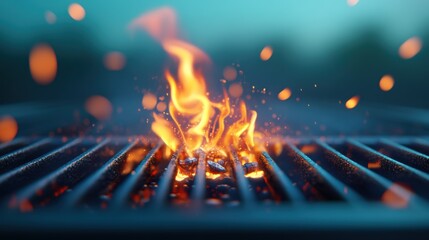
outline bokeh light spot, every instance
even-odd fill
[[[353,96],[353,97],[346,101],[345,106],[347,109],[351,109],[355,108],[358,104],[360,100],[360,97],[358,96]]]
[[[118,71],[124,68],[124,67],[126,63],[126,59],[124,55],[120,52],[118,52],[114,51],[116,52],[111,52],[106,54],[104,58],[104,64],[107,69],[113,71]]]
[[[223,75],[226,80],[231,81],[235,80],[237,76],[237,72],[235,68],[230,66],[226,66],[228,67],[225,67],[223,71]]]
[[[379,82],[379,86],[382,91],[389,91],[393,88],[395,83],[394,78],[390,75],[384,75],[380,80]]]
[[[46,85],[52,82],[55,78],[57,71],[57,59],[54,51],[49,45],[45,44],[39,44],[32,48],[29,58],[29,65],[31,74],[34,80],[39,84]]]
[[[404,59],[410,59],[417,55],[420,51],[422,47],[422,43],[419,37],[412,37],[404,42],[400,47],[399,50],[399,55]]]
[[[85,104],[85,108],[88,113],[94,117],[99,120],[105,120],[110,118],[112,113],[112,106],[109,100],[102,96],[96,95],[89,98],[88,98]]]
[[[3,116],[1,117],[0,118],[0,142],[6,142],[10,141],[14,139],[18,131],[18,125],[16,121],[13,117],[9,116]]]
[[[152,93],[148,92],[146,93],[145,93],[142,99],[142,104],[143,108],[147,110],[151,110],[154,109],[157,104],[157,96]]]
[[[292,94],[291,90],[288,88],[283,89],[281,92],[278,93],[278,99],[282,101],[284,101],[290,98]]]
[[[230,96],[237,98],[241,96],[243,93],[243,88],[241,84],[242,83],[235,83],[231,84],[228,90]]]
[[[269,46],[265,46],[262,50],[260,54],[260,56],[261,60],[266,61],[268,61],[271,57],[273,53],[273,49]]]
[[[77,21],[79,21],[83,20],[86,14],[85,10],[81,5],[77,3],[74,3],[70,5],[68,9],[68,12],[71,18]]]

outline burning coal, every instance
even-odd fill
[[[152,131],[162,139],[169,148],[176,150],[183,146],[188,155],[192,156],[195,150],[202,149],[207,153],[214,152],[222,153],[222,149],[227,149],[232,146],[241,151],[251,151],[255,145],[254,138],[255,124],[258,112],[248,110],[245,102],[241,100],[238,104],[232,104],[228,94],[225,89],[221,101],[216,102],[209,98],[210,94],[207,90],[205,78],[200,67],[210,62],[209,57],[199,48],[179,38],[176,23],[176,13],[170,8],[165,7],[140,16],[131,23],[130,28],[134,30],[139,29],[145,30],[154,38],[159,41],[171,58],[177,61],[177,72],[166,69],[164,74],[170,88],[168,110],[169,114],[165,115],[153,113],[154,121],[151,127]]]

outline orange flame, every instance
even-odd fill
[[[227,147],[232,143],[236,146],[242,146],[249,150],[254,146],[253,137],[257,115],[255,111],[250,111],[250,122],[248,118],[246,106],[242,100],[238,107],[231,104],[227,93],[224,89],[224,99],[220,102],[214,102],[209,99],[205,79],[199,66],[203,63],[210,62],[209,57],[197,47],[178,38],[178,33],[176,25],[176,15],[173,9],[166,7],[145,14],[131,22],[130,28],[134,30],[140,28],[147,31],[151,36],[160,42],[167,53],[178,62],[177,73],[173,73],[169,70],[165,70],[165,76],[170,88],[170,101],[168,105],[169,115],[172,121],[167,120],[163,115],[153,113],[154,121],[152,125],[152,131],[156,134],[173,150],[177,150],[179,145],[183,145],[190,156],[194,150],[201,148],[207,152],[211,150]],[[241,84],[236,83],[229,88],[230,95],[237,98],[242,95],[243,90]],[[227,78],[233,80],[234,75]]]

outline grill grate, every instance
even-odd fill
[[[255,179],[245,177],[244,170],[236,153],[231,151],[231,174],[229,178],[220,180],[206,179],[205,154],[200,152],[194,175],[184,182],[174,180],[178,170],[179,152],[171,154],[164,145],[142,138],[133,140],[121,138],[108,138],[103,140],[88,138],[79,138],[68,140],[54,138],[32,139],[19,139],[0,147],[3,154],[0,158],[0,197],[3,201],[3,210],[13,211],[17,209],[22,212],[57,207],[63,208],[83,207],[93,209],[116,209],[125,207],[159,209],[169,206],[191,207],[196,209],[213,206],[224,207],[266,208],[286,204],[320,202],[343,202],[354,205],[375,203],[379,202],[396,207],[408,207],[425,203],[429,198],[429,158],[426,154],[429,150],[429,144],[425,139],[403,138],[389,139],[372,137],[356,139],[328,139],[323,141],[316,139],[300,139],[270,146],[268,152],[259,153],[258,161],[265,174],[263,178]],[[217,198],[210,195],[210,189],[221,193]]]

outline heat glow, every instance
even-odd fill
[[[180,146],[184,146],[187,154],[192,155],[196,149],[201,149],[207,152],[219,149],[228,149],[231,145],[243,150],[251,150],[254,146],[253,139],[257,114],[254,110],[249,112],[244,101],[240,100],[232,102],[228,91],[236,98],[240,97],[243,91],[241,85],[231,85],[227,92],[225,88],[221,101],[215,101],[210,100],[202,67],[210,63],[209,57],[199,48],[180,39],[177,34],[176,21],[176,14],[171,8],[165,7],[150,12],[135,19],[130,25],[130,30],[142,29],[146,31],[155,39],[159,41],[166,52],[178,64],[174,71],[166,68],[164,74],[169,86],[170,91],[169,95],[170,99],[167,105],[168,115],[153,113],[154,121],[151,127],[153,132],[159,136],[170,149],[177,150]],[[228,80],[233,80],[236,76],[229,69],[227,73]]]

